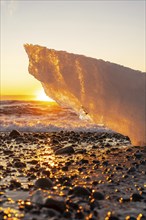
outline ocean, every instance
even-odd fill
[[[14,129],[16,129],[22,132],[55,132],[63,130],[74,131],[88,131],[92,132],[103,131],[109,130],[103,126],[94,124],[92,121],[85,119],[81,119],[72,109],[65,107],[61,107],[55,102],[51,102],[31,100],[32,97],[25,97],[14,97],[6,96],[1,98],[0,105],[0,132],[9,132]]]

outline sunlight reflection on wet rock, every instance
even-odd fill
[[[144,147],[131,147],[127,142],[127,138],[119,134],[98,133],[70,132],[61,131],[63,132],[43,133],[20,133],[24,140],[17,143],[17,139],[13,139],[8,133],[1,133],[0,136],[2,143],[0,150],[1,156],[0,161],[3,165],[0,171],[0,185],[1,189],[0,196],[0,201],[2,208],[0,208],[0,217],[3,216],[8,220],[8,215],[14,219],[22,219],[26,220],[31,219],[43,220],[52,218],[63,219],[67,217],[72,220],[80,218],[86,219],[90,219],[91,215],[94,219],[101,218],[110,218],[110,216],[117,218],[120,220],[125,219],[127,215],[143,220],[144,215],[146,194],[145,191],[145,166],[146,162],[145,151]],[[67,146],[73,146],[75,153],[56,155],[54,149],[61,149]],[[18,160],[26,164],[22,167],[12,167],[13,160]],[[106,145],[112,140],[114,144],[110,146]],[[11,150],[10,155],[6,153],[6,149]],[[126,212],[128,206],[131,212]],[[86,150],[78,153],[79,149]]]

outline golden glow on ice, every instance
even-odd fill
[[[59,105],[65,106],[71,108],[82,118],[83,112],[97,124],[101,124],[117,132],[129,137],[133,145],[141,145],[145,146],[146,141],[145,132],[146,128],[145,123],[145,73],[138,71],[116,64],[97,59],[92,58],[81,55],[68,53],[64,51],[58,51],[37,45],[25,44],[24,46],[29,58],[29,73],[31,74],[40,81],[47,95],[51,96]],[[46,95],[39,94],[36,100],[51,101],[46,99]]]

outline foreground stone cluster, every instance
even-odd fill
[[[146,147],[131,146],[128,138],[119,134],[105,133],[79,133],[62,131],[57,133],[19,133],[17,130],[10,133],[0,133],[1,144],[0,149],[0,219],[16,220],[20,219],[27,220],[44,220],[48,219],[55,220],[59,219],[66,220],[64,219],[107,220],[142,220],[146,219],[146,184],[145,180],[146,154]]]

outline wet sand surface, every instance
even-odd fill
[[[44,220],[49,219],[54,220],[61,219],[110,220],[146,220],[146,147],[131,146],[128,138],[119,134],[97,133],[56,132],[50,133],[20,133],[15,130],[10,133],[0,133],[1,144],[0,149],[0,219],[15,220],[21,219],[26,220]]]

